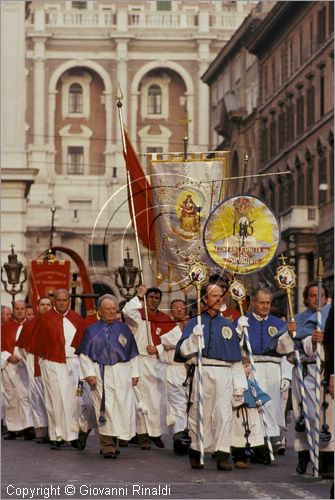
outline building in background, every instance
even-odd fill
[[[18,149],[24,161],[21,166],[28,169],[35,182],[30,190],[26,212],[21,210],[17,221],[10,227],[3,227],[4,240],[16,244],[20,241],[21,260],[30,261],[49,247],[51,216],[50,209],[54,201],[56,207],[54,245],[75,249],[89,266],[90,275],[97,291],[114,291],[112,270],[122,263],[127,244],[136,262],[134,237],[129,225],[125,171],[115,96],[123,94],[123,120],[145,169],[147,153],[183,151],[184,120],[186,112],[191,121],[189,125],[189,150],[206,151],[209,145],[209,90],[200,78],[207,67],[256,4],[248,1],[148,1],[58,0],[26,2],[29,14],[25,22],[21,2],[1,1],[2,11],[21,7],[21,16],[16,25],[8,24],[2,50],[8,55],[3,61],[3,75],[10,66],[10,76],[17,98],[15,106],[6,108],[6,120],[14,124],[17,119],[20,132]],[[150,268],[146,250],[142,248],[145,274],[153,282],[155,277]],[[19,58],[13,51],[18,40],[21,41]],[[19,33],[20,37],[13,38],[7,30]],[[21,206],[24,195],[22,188],[19,195]],[[7,255],[7,248],[3,247],[3,256]]]
[[[235,176],[245,174],[274,174],[263,178],[256,177],[252,180],[236,183],[233,191],[246,192],[256,195],[269,204],[280,221],[282,242],[279,249],[296,268],[298,279],[296,296],[297,306],[302,309],[302,291],[307,282],[315,278],[317,257],[322,255],[325,269],[324,283],[333,291],[334,253],[333,234],[334,164],[333,131],[334,104],[333,100],[334,72],[333,28],[334,24],[333,2],[277,2],[261,22],[254,13],[248,17],[229,43],[223,49],[202,77],[210,85],[212,147],[228,147],[232,151],[231,174]],[[278,264],[277,260],[257,277],[265,284],[273,282],[274,269]],[[250,156],[246,172],[243,158],[244,153]],[[277,291],[277,304],[281,305],[285,299]],[[289,170],[288,175],[275,175]]]

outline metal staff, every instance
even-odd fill
[[[245,297],[245,289],[243,284],[237,280],[234,280],[230,287],[230,293],[233,299],[238,303],[240,310],[241,315],[244,316],[244,312],[242,302]],[[268,448],[270,456],[271,462],[274,462],[274,455],[271,441],[263,407],[261,406],[257,409],[261,417],[264,428],[265,438]],[[252,368],[253,376],[255,383],[258,384],[255,364],[254,360],[247,327],[243,327],[243,331],[249,360]]]
[[[315,391],[315,451],[314,474],[315,477],[319,477],[319,453],[320,435],[320,431],[321,423],[320,425],[321,402],[321,343],[317,341],[316,346],[316,368]],[[323,268],[323,262],[321,256],[318,259],[317,276],[318,274],[318,298],[317,321],[317,330],[321,332],[321,319],[322,297],[322,290]]]
[[[294,352],[296,361],[295,365],[297,369],[298,383],[299,386],[303,413],[305,423],[307,440],[309,449],[310,459],[315,467],[313,440],[310,422],[308,414],[308,410],[306,394],[304,383],[301,359],[299,351],[295,344]],[[286,259],[282,254],[280,258],[283,264],[277,268],[275,278],[280,288],[284,289],[287,295],[289,318],[290,320],[295,321],[293,312],[291,292],[292,288],[294,288],[296,283],[296,276],[293,267],[285,264]],[[293,332],[292,337],[296,337],[296,332]]]
[[[135,212],[133,196],[131,180],[129,171],[127,169],[127,185],[129,189],[129,193],[130,199],[134,231],[135,233],[135,237],[137,253],[139,265],[139,270],[142,284],[144,282],[142,261],[141,258],[137,226],[136,216]],[[128,155],[126,146],[124,128],[121,109],[122,107],[122,101],[123,95],[119,86],[120,94],[117,98],[117,104],[120,124],[122,141],[124,156]],[[146,301],[146,297],[144,293],[143,297],[146,327],[148,344],[152,344],[151,331],[149,326],[147,305]]]
[[[198,389],[198,410],[199,432],[200,463],[200,465],[204,466],[204,428],[203,405],[203,384],[202,349],[203,348],[202,344],[203,336],[198,336],[198,342],[197,369]],[[191,283],[196,286],[197,294],[197,324],[201,327],[201,286],[205,281],[207,275],[205,266],[200,263],[196,263],[191,268],[189,274]]]

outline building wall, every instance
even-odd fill
[[[316,258],[321,255],[327,264],[325,268],[325,283],[333,290],[333,266],[330,245],[325,246],[319,242],[331,240],[333,231],[333,112],[334,108],[333,95],[333,2],[311,2],[292,10],[288,21],[278,20],[275,27],[276,36],[272,36],[266,50],[257,42],[252,49],[260,59],[260,101],[258,109],[259,129],[259,163],[261,171],[265,173],[291,172],[286,175],[269,177],[261,183],[254,183],[251,190],[270,204],[281,223],[282,237],[281,249],[295,266],[298,274],[297,303],[302,308],[302,291],[307,282],[316,277]]]
[[[258,17],[255,12],[245,20],[232,39],[221,51],[203,76],[203,80],[209,85],[211,108],[210,122],[212,146],[221,149],[225,147],[231,150],[231,175],[256,175],[252,178],[229,182],[229,193],[252,193],[268,203],[274,211],[280,226],[282,238],[279,249],[288,257],[288,262],[295,266],[297,277],[296,307],[302,309],[302,291],[307,282],[315,277],[317,256],[322,256],[325,264],[325,283],[333,290],[333,180],[334,162],[333,139],[333,2],[275,2],[268,11],[264,10],[261,22],[252,30],[252,23]],[[260,284],[273,286],[276,303],[285,309],[285,296],[276,289],[273,277],[279,262],[276,258],[266,269],[245,280],[250,287]],[[248,163],[244,161],[244,154],[248,154]],[[255,174],[266,174],[262,178]]]

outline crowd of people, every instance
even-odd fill
[[[175,454],[188,454],[191,467],[198,470],[204,467],[203,453],[208,453],[216,460],[217,470],[247,469],[253,461],[266,465],[271,463],[273,455],[285,453],[287,442],[287,415],[292,405],[295,424],[294,449],[298,453],[296,472],[304,475],[311,460],[310,438],[315,442],[315,435],[307,439],[306,417],[313,423],[315,416],[316,345],[320,345],[323,362],[322,405],[322,435],[320,441],[320,475],[328,478],[333,469],[333,328],[333,306],[327,305],[327,289],[322,288],[321,330],[317,328],[318,288],[317,283],[311,283],[303,290],[306,310],[287,320],[272,314],[272,294],[266,287],[253,290],[242,317],[237,307],[226,304],[228,284],[215,274],[201,288],[201,311],[190,317],[186,303],[180,299],[172,300],[168,314],[159,310],[163,294],[159,288],[140,285],[135,296],[120,307],[115,297],[106,293],[98,299],[97,314],[84,319],[70,308],[70,292],[62,289],[56,290],[52,297],[39,297],[36,313],[22,301],[15,302],[12,309],[3,305],[1,309],[2,429],[3,439],[35,439],[36,443],[48,443],[52,450],[61,450],[66,442],[81,452],[85,449],[87,438],[93,429],[99,437],[101,455],[105,458],[117,458],[121,447],[135,442],[141,450],[150,450],[152,445],[164,449],[164,436],[170,436]],[[297,351],[301,361],[303,378],[301,382],[297,366]],[[301,383],[305,389],[306,401],[303,409]],[[199,431],[199,418],[203,425],[203,432]]]

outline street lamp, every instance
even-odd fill
[[[122,297],[126,299],[127,301],[134,297],[136,293],[136,288],[142,283],[140,270],[133,265],[133,260],[129,254],[130,249],[127,247],[126,249],[127,253],[127,257],[123,259],[125,265],[117,267],[119,268],[114,272],[115,276],[115,283]],[[119,282],[119,276],[121,279],[121,285]],[[131,289],[134,289],[133,293],[130,292]],[[139,281],[136,285],[136,278]],[[123,290],[126,289],[126,292]]]
[[[12,306],[14,306],[15,300],[15,295],[19,294],[23,290],[23,285],[27,279],[27,267],[22,264],[22,262],[19,262],[17,258],[17,254],[14,253],[14,246],[15,245],[11,244],[11,254],[8,255],[8,263],[5,263],[1,268],[1,281],[3,284],[6,292],[12,296]],[[3,277],[3,273],[5,270],[7,277],[7,282]],[[23,273],[23,279],[20,281],[21,273]],[[15,289],[17,285],[19,285],[19,289]],[[11,285],[11,289],[8,288],[8,285]]]

